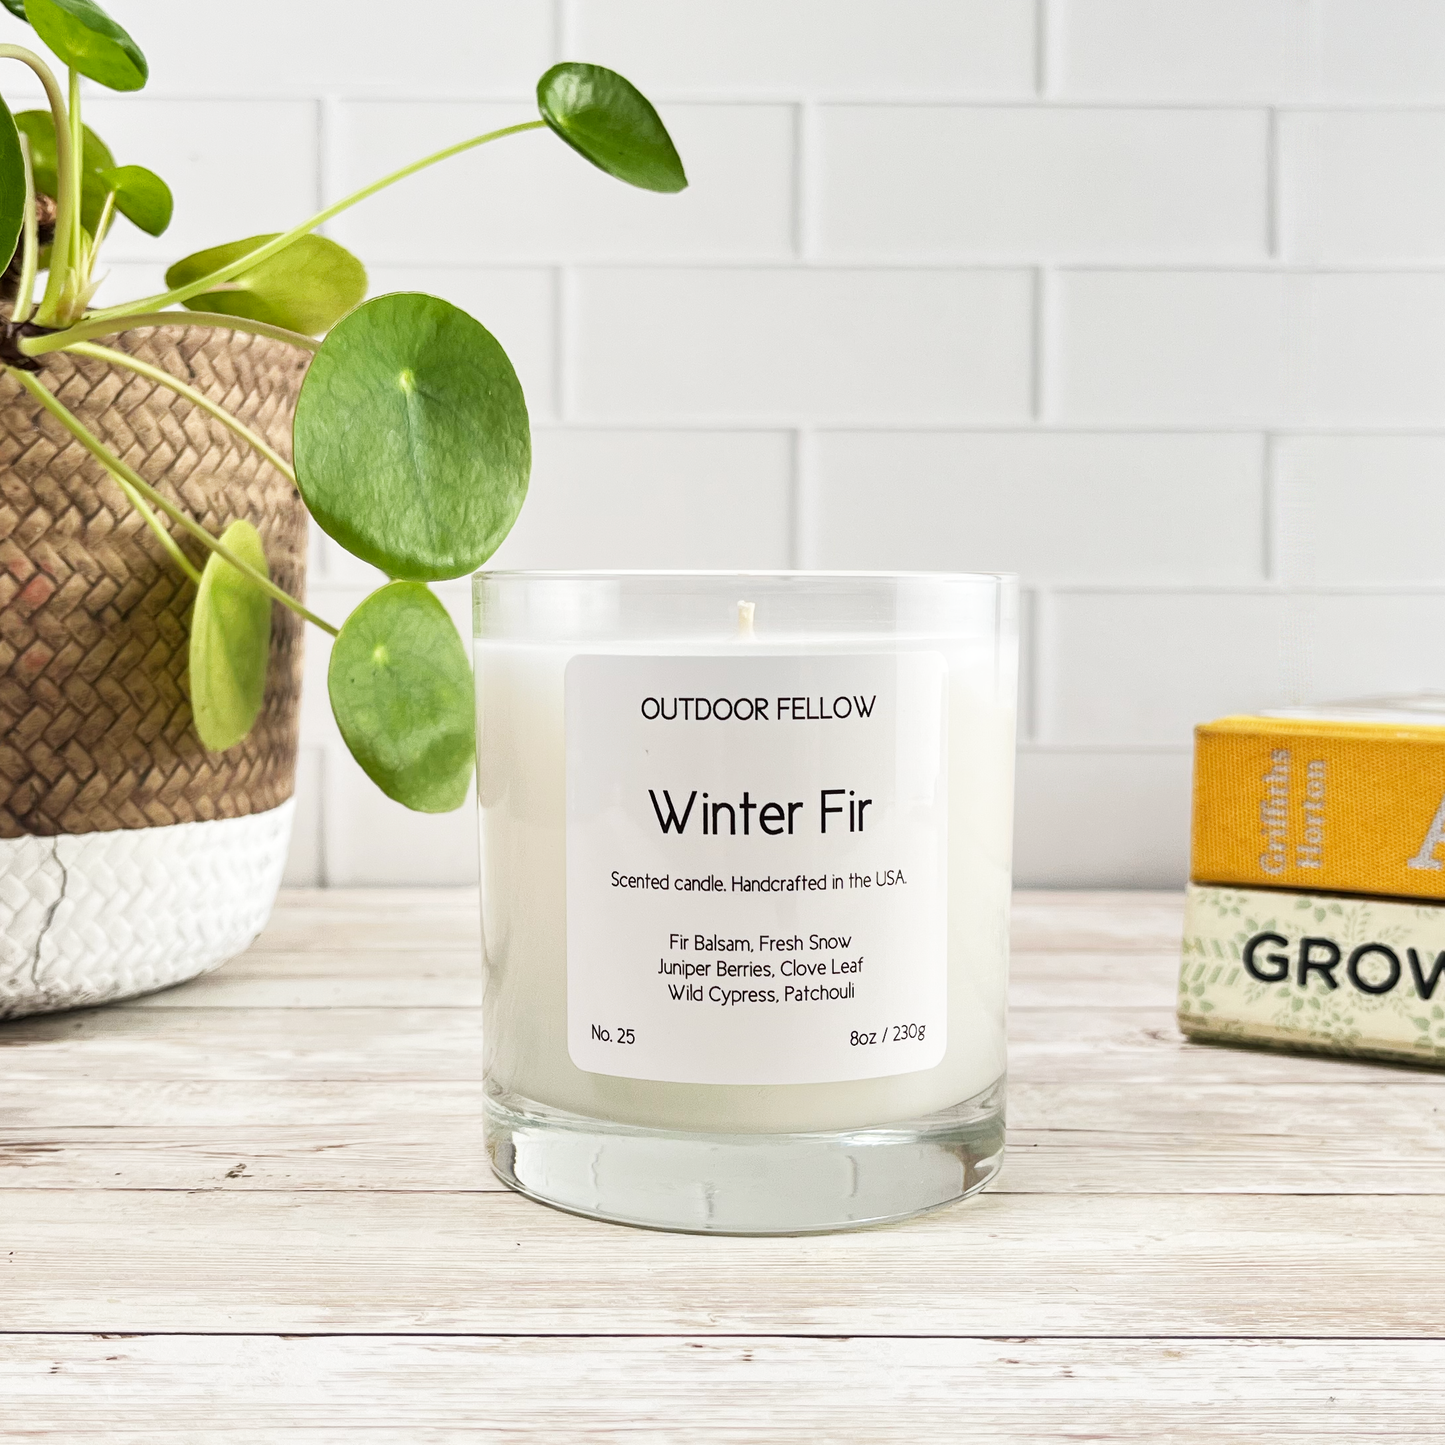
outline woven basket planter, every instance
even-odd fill
[[[223,754],[208,753],[195,732],[186,690],[187,620],[195,593],[105,471],[9,377],[0,377],[0,1018],[104,1002],[163,988],[215,967],[245,948],[269,916],[289,843],[301,681],[302,623],[289,609],[275,607],[264,711],[248,738]],[[291,483],[214,420],[174,393],[128,371],[56,352],[45,358],[45,380],[75,415],[151,483],[216,533],[238,517],[258,527],[275,582],[300,597],[304,581],[307,513]],[[289,457],[292,412],[309,357],[280,343],[247,334],[178,326],[129,333],[104,343],[165,369],[204,392]],[[205,559],[199,544],[177,537],[198,567]]]

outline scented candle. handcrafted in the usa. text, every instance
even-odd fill
[[[717,1232],[788,1232],[850,1226],[913,1213],[981,1188],[1001,1157],[1016,647],[1013,583],[993,576],[834,574],[481,574],[475,580],[488,1148],[500,1176],[524,1192],[576,1211],[634,1223]]]

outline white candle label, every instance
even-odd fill
[[[939,653],[708,657],[580,656],[566,670],[568,1043],[573,1063],[589,1072],[648,1080],[719,1084],[820,1083],[904,1074],[937,1066],[945,1054],[947,998],[947,667]]]

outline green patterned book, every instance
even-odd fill
[[[1272,890],[1251,890],[1191,884],[1187,893],[1178,1011],[1180,1028],[1190,1037],[1240,1043],[1261,1043],[1353,1055],[1415,1061],[1445,1066],[1445,907],[1401,901]]]

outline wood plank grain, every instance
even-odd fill
[[[480,1010],[463,1008],[177,1009],[103,1009],[17,1020],[0,1027],[0,1118],[32,1084],[82,1070],[107,1079],[475,1079],[481,1077]],[[1233,1082],[1330,1085],[1409,1077],[1427,1079],[1440,1074],[1427,1068],[1190,1043],[1177,1031],[1171,1009],[1020,1009],[1010,1020],[1010,1068],[1015,1077],[1031,1082],[1110,1082],[1160,1086],[1184,1091],[1208,1084]]]
[[[1247,1441],[1435,1441],[1445,1342],[1169,1341],[710,1338],[640,1339],[311,1338],[146,1336],[118,1338],[21,1335],[0,1343],[0,1393],[6,1401],[0,1439],[44,1438],[91,1442],[195,1439],[246,1445],[283,1438],[338,1445],[381,1432],[410,1445],[478,1438],[562,1445],[591,1441],[807,1442],[838,1440],[886,1445],[942,1437],[941,1422],[967,1420],[967,1438],[1011,1443],[1080,1438],[1207,1445]]]
[[[1135,891],[1068,891],[1022,890],[1014,894],[1011,935],[1013,948],[1020,951],[1103,951],[1117,954],[1134,951],[1164,953],[1178,950],[1182,938],[1183,892]]]
[[[6,1095],[18,1084],[81,1068],[110,1078],[295,1078],[300,1079],[481,1078],[480,1009],[444,1008],[379,1009],[338,1007],[329,1009],[99,1009],[17,1020],[0,1029],[0,1063]]]
[[[477,947],[480,936],[480,911],[476,888],[392,889],[282,889],[268,924],[251,949],[258,951],[298,951],[313,947],[423,951],[434,946]]]
[[[464,1120],[415,1118],[387,1125],[361,1123],[185,1127],[140,1127],[111,1124],[100,1128],[0,1128],[0,1192],[26,1189],[288,1191],[495,1191],[503,1188],[486,1162],[480,1111]]]
[[[1177,945],[1167,952],[1141,951],[1062,951],[1044,952],[1014,951],[1010,966],[1009,1011],[1038,1008],[1063,1009],[1108,1009],[1143,1008],[1172,1012],[1177,1000],[1180,953]]]
[[[144,1128],[177,1130],[375,1124],[401,1129],[414,1122],[434,1121],[452,1129],[480,1116],[485,1092],[480,1079],[332,1080],[223,1079],[218,1077],[111,1079],[74,1071],[6,1090],[0,1097],[0,1118],[5,1128]]]
[[[569,1217],[509,1194],[327,1194],[13,1191],[0,1214],[5,1326],[13,1332],[325,1333],[935,1335],[1445,1337],[1445,1233],[1439,1201],[1384,1196],[1352,1200],[1216,1195],[1133,1197],[989,1195],[893,1228],[797,1239],[701,1238],[625,1229]]]
[[[297,908],[342,914],[371,911],[393,911],[398,908],[407,909],[446,907],[475,912],[480,894],[476,886],[438,885],[434,886],[348,887],[283,887],[278,891],[276,909]],[[1126,899],[1136,896],[1124,891],[1114,896]],[[1076,894],[1061,892],[1051,896],[1072,897]],[[1094,896],[1085,890],[1082,896]]]
[[[136,1083],[118,1092],[101,1080],[71,1080],[28,1096],[19,1118],[0,1124],[0,1189],[412,1190],[498,1190],[482,1153],[481,1085],[473,1083],[440,1086],[408,1082],[343,1085],[238,1081],[220,1087]],[[997,1191],[1008,1193],[1081,1193],[1445,1194],[1445,1079],[1432,1085],[1400,1081],[1336,1086],[1326,1094],[1309,1086],[1213,1085],[1191,1090],[1186,1103],[1168,1092],[1105,1084],[1016,1084],[1011,1088],[1009,1150]]]
[[[120,1004],[123,1009],[157,1010],[207,1008],[330,1008],[339,1007],[400,1008],[479,1008],[482,1002],[482,967],[479,947],[438,949],[310,950],[296,952],[251,950],[214,972],[181,985]]]
[[[1021,895],[1015,909],[1010,1155],[997,1189],[974,1202],[895,1228],[801,1240],[700,1239],[624,1230],[567,1217],[500,1191],[481,1160],[477,913],[474,889],[287,893],[258,946],[217,975],[134,1006],[0,1027],[0,1330],[77,1331],[76,1337],[0,1334],[0,1439],[271,1442],[282,1432],[313,1442],[597,1439],[698,1440],[919,1440],[947,1427],[999,1442],[1060,1438],[1178,1441],[1434,1440],[1445,1354],[1445,1075],[1425,1070],[1186,1044],[1171,1022],[1180,904],[1176,895]]]

